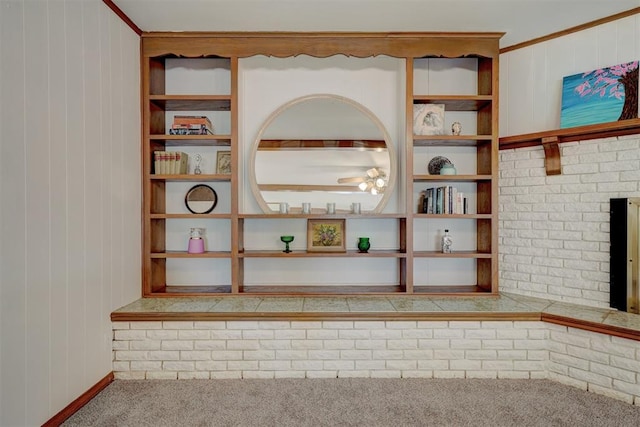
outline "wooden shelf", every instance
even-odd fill
[[[355,257],[370,258],[374,257],[397,258],[406,258],[406,253],[398,250],[371,250],[367,253],[361,253],[356,250],[349,250],[345,252],[310,252],[302,250],[294,250],[288,253],[285,253],[281,250],[246,250],[238,252],[239,257],[244,258],[323,258],[328,257],[332,258],[339,257]]]
[[[203,253],[195,254],[189,253],[185,251],[168,251],[164,252],[151,252],[151,258],[231,258],[231,253],[226,251],[208,251]]]
[[[439,251],[414,251],[413,254],[414,257],[423,258],[465,258],[484,259],[488,259],[492,258],[492,253],[482,253],[475,251],[454,251],[450,253],[443,253]]]
[[[413,98],[414,104],[427,103],[445,104],[445,111],[478,111],[490,105],[493,99],[493,95],[415,95]]]
[[[230,95],[149,95],[149,99],[151,103],[165,111],[229,111],[231,99]]]
[[[230,181],[232,177],[228,174],[164,174],[151,174],[149,178],[153,180],[174,181]]]
[[[357,285],[349,286],[342,286],[308,285],[304,286],[270,285],[262,286],[244,286],[243,293],[254,295],[284,295],[288,296],[303,295],[309,296],[336,295],[348,295],[352,296],[359,295],[384,295],[404,292],[401,286],[380,285],[373,285],[361,286]]]
[[[562,129],[558,129],[540,132],[503,137],[499,139],[499,150],[522,148],[543,145],[545,156],[545,168],[548,175],[554,175],[561,174],[561,155],[558,145],[562,143],[620,136],[640,133],[640,118],[619,121]]]
[[[435,181],[458,182],[465,182],[486,181],[490,181],[493,177],[490,175],[427,175],[420,174],[418,175],[414,175],[413,178],[414,182],[427,181]]]
[[[492,214],[433,214],[417,213],[413,214],[414,218],[429,218],[433,219],[437,218],[452,219],[492,219]]]
[[[436,146],[440,147],[453,146],[477,146],[481,144],[487,144],[492,142],[493,138],[491,135],[413,135],[414,147],[431,147]]]
[[[231,146],[231,135],[150,135],[150,139],[151,141],[164,143],[165,146]]]
[[[182,214],[168,213],[152,213],[148,215],[150,219],[228,219],[232,218],[231,214],[226,213],[220,214],[221,213],[213,214],[198,214],[186,213]]]
[[[318,213],[306,214],[296,213],[282,214],[273,212],[273,214],[251,214],[245,213],[238,214],[238,218],[249,219],[289,219],[293,218],[304,219],[378,219],[406,219],[406,214],[382,214],[364,213],[358,214],[342,213],[332,214]]]

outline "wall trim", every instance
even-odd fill
[[[141,36],[143,32],[120,8],[114,4],[112,0],[103,0],[103,3],[108,7],[125,23],[139,36]]]
[[[632,9],[576,26],[572,27],[527,41],[508,46],[500,49],[500,54],[506,53],[515,50],[521,49],[527,47],[553,39],[565,36],[569,34],[581,31],[630,16],[640,13],[640,6]]]
[[[114,373],[113,370],[88,390],[43,424],[43,427],[52,427],[61,425],[66,420],[74,414],[96,396],[112,382],[114,381]]]

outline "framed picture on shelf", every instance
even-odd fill
[[[414,104],[413,109],[413,133],[416,135],[441,135],[445,134],[444,125],[444,119],[445,109],[444,104]]]
[[[307,222],[307,251],[312,252],[346,252],[345,239],[345,219],[309,219]]]
[[[216,174],[231,174],[231,151],[218,151],[217,153]]]

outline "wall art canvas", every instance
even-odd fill
[[[414,135],[444,135],[444,119],[445,109],[444,104],[414,104],[413,116],[414,130]]]
[[[562,101],[560,127],[564,128],[619,121],[638,117],[638,61],[621,64],[563,77]]]

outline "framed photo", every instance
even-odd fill
[[[345,239],[345,219],[308,219],[307,224],[307,251],[314,252],[346,252]]]
[[[414,104],[413,109],[413,131],[415,135],[441,135],[445,134],[444,127],[444,120],[445,108],[444,104]]]
[[[231,174],[231,151],[218,151],[217,153],[216,174]]]

